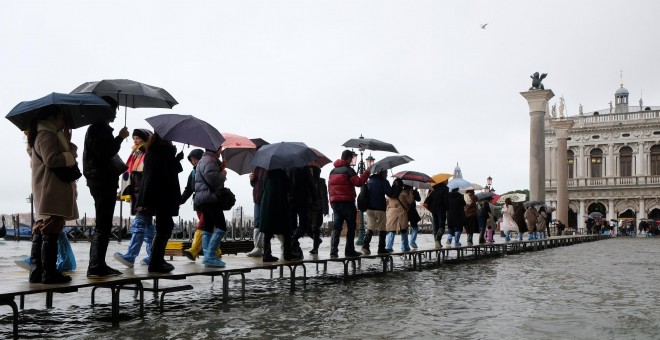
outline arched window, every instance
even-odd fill
[[[660,145],[655,145],[651,147],[650,152],[650,174],[653,176],[660,176]]]
[[[632,176],[632,149],[629,147],[622,147],[619,152],[620,158],[620,177],[628,177]]]
[[[590,152],[591,168],[591,178],[598,178],[602,177],[603,161],[603,153],[601,149],[594,149]]]
[[[575,160],[574,152],[572,150],[568,150],[567,154],[568,172],[568,178],[574,178],[574,174]]]

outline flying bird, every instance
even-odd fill
[[[489,23],[484,23],[486,24],[480,25],[481,29],[486,29],[486,27],[488,24]]]

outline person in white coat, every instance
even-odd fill
[[[505,203],[502,210],[503,221],[501,225],[501,229],[505,234],[505,239],[508,243],[511,239],[510,235],[512,231],[518,232],[519,230],[518,226],[514,220],[513,216],[515,211],[514,207],[510,198],[506,198]]]

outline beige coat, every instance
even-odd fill
[[[537,225],[538,221],[539,215],[538,211],[533,206],[529,206],[525,212],[525,219],[528,227],[528,231],[531,232],[537,231],[538,232],[543,230],[539,230]]]
[[[408,218],[407,208],[414,202],[414,196],[410,190],[402,190],[397,199],[386,196],[387,209],[386,210],[386,231],[391,231],[395,232],[399,229],[403,229],[407,228]]]
[[[47,167],[56,167],[73,166],[75,162],[77,147],[68,141],[62,131],[58,132],[54,124],[48,121],[41,121],[38,126],[38,132],[33,149],[28,151],[31,155],[33,201],[38,220],[47,218],[49,216],[63,216],[67,221],[79,218],[76,200],[76,182],[63,182]],[[38,159],[37,154],[41,156],[42,160]]]

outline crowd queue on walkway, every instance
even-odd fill
[[[219,248],[227,229],[225,218],[217,193],[223,189],[226,178],[226,166],[220,159],[221,149],[194,149],[186,157],[193,167],[182,193],[178,179],[184,154],[177,151],[172,142],[147,129],[136,129],[132,131],[133,146],[126,162],[118,155],[122,141],[130,135],[126,126],[115,135],[109,124],[115,120],[115,115],[90,125],[85,135],[81,169],[95,205],[96,223],[91,241],[87,277],[119,276],[122,272],[109,266],[106,261],[114,211],[117,198],[130,202],[131,212],[135,217],[130,228],[132,236],[125,253],[114,253],[113,258],[126,267],[133,268],[144,243],[147,255],[139,261],[152,273],[169,273],[175,268],[165,260],[165,249],[174,226],[173,217],[179,215],[179,206],[190,198],[200,220],[191,245],[184,253],[193,262],[202,254],[204,266],[225,267]],[[264,262],[278,261],[271,249],[271,238],[279,237],[284,260],[299,260],[304,257],[299,240],[306,235],[313,239],[312,255],[317,254],[321,243],[320,228],[331,205],[333,213],[330,240],[330,258],[338,257],[343,224],[347,226],[343,255],[349,258],[371,253],[372,238],[377,237],[377,254],[393,253],[395,235],[401,234],[400,250],[407,251],[417,248],[418,223],[421,219],[416,209],[421,197],[417,189],[396,178],[390,184],[386,169],[372,174],[369,167],[359,175],[350,165],[355,153],[346,149],[334,163],[327,182],[321,175],[321,165],[313,161],[302,167],[268,170],[257,166],[249,175],[254,205],[254,248],[247,256],[261,257]],[[58,265],[58,243],[65,221],[78,218],[76,181],[63,178],[56,170],[77,166],[78,148],[71,141],[71,129],[62,111],[52,108],[42,110],[30,123],[26,132],[32,172],[32,186],[37,217],[34,225],[29,264],[29,281],[33,283],[63,283],[71,280]],[[448,189],[448,179],[433,185],[422,205],[432,213],[435,248],[442,248],[442,238],[447,230],[447,245],[461,246],[461,233],[466,230],[468,246],[473,244],[473,234],[479,234],[478,243],[494,242],[493,235],[496,230],[494,207],[487,198],[479,200],[472,189],[460,194],[457,188]],[[526,231],[531,239],[549,235],[549,217],[542,205],[538,210],[532,206],[515,208],[508,199],[503,208],[502,230],[507,241],[511,240],[511,232],[517,232],[521,240]],[[355,249],[356,217],[356,190],[364,186],[361,208],[367,218],[365,238],[360,252]],[[102,97],[116,111],[118,103],[113,97]]]

